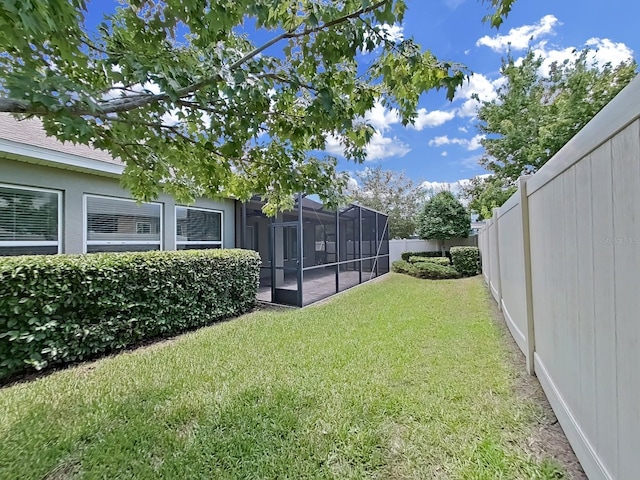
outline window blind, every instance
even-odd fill
[[[222,245],[222,213],[217,211],[203,209],[190,207],[176,207],[176,243],[179,247],[187,245],[194,245],[194,249],[201,245],[201,248],[220,248]]]
[[[160,245],[161,237],[161,205],[153,203],[138,204],[134,201],[96,196],[86,196],[86,238],[88,246],[105,245],[130,245],[125,250],[138,250],[135,245]],[[87,251],[97,251],[95,247]]]
[[[22,189],[0,186],[0,241],[58,241],[59,193],[46,191]]]

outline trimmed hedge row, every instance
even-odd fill
[[[448,279],[459,278],[460,275],[453,267],[440,265],[432,262],[426,262],[410,263],[403,260],[399,260],[392,263],[392,272],[407,274],[418,278],[429,279]]]
[[[442,259],[442,252],[440,251],[424,251],[422,252],[403,252],[401,255],[402,260],[407,261],[412,257],[424,257],[428,258],[437,257],[441,257]]]
[[[39,370],[49,366],[88,359],[133,345],[147,339],[169,336],[245,312],[255,304],[259,278],[259,254],[245,250],[189,250],[191,251],[7,257],[0,260],[0,379],[33,369]]]
[[[416,264],[416,263],[427,262],[433,263],[444,266],[450,266],[451,263],[448,257],[431,257],[429,258],[425,257],[413,256],[409,258],[409,263]]]
[[[450,251],[453,265],[456,270],[463,276],[472,276],[478,274],[480,270],[480,258],[479,249],[476,247],[452,247]]]

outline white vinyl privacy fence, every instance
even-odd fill
[[[401,259],[401,254],[405,252],[415,252],[440,251],[442,247],[438,240],[403,239],[395,239],[389,241],[390,258],[390,262],[396,261]],[[477,246],[477,236],[471,236],[466,238],[454,238],[445,240],[444,245],[447,251],[454,246]]]
[[[485,280],[502,310],[510,330],[526,358],[528,371],[536,374],[558,418],[589,478],[640,479],[640,83],[640,77],[629,85],[535,175],[520,179],[519,190],[500,208],[496,210],[479,235]]]

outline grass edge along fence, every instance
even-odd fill
[[[254,306],[258,287],[260,256],[254,251],[226,249],[159,252],[110,253],[83,255],[29,256],[7,257],[0,260],[0,382],[17,374],[92,358],[128,347],[149,339],[166,337],[243,313]]]

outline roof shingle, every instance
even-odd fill
[[[108,152],[84,145],[67,142],[63,143],[55,138],[47,136],[40,120],[36,119],[16,120],[11,114],[5,113],[0,113],[0,139],[7,140],[50,150],[54,151],[118,165],[122,165],[121,161],[112,157]]]

